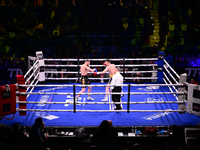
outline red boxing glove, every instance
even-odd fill
[[[96,76],[100,73],[97,72],[94,72],[93,75]]]
[[[106,64],[104,63],[102,64],[106,66]]]

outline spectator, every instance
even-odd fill
[[[128,24],[126,20],[124,20],[122,25],[125,33],[126,32],[128,31]]]
[[[13,131],[8,135],[8,139],[6,141],[6,145],[7,145],[9,150],[24,150],[28,149],[26,147],[27,138],[26,135],[27,133],[25,132],[24,134],[21,130],[20,132],[20,125],[19,123],[15,123],[13,126]]]
[[[40,22],[36,23],[35,29],[37,33],[38,32],[41,36],[43,34],[44,28],[42,23]]]
[[[89,44],[87,40],[86,40],[83,46],[84,50],[84,51],[89,52],[90,52],[91,46]]]
[[[169,24],[173,24],[174,22],[174,17],[171,11],[169,17],[168,15],[168,20]]]
[[[60,34],[60,32],[57,28],[57,26],[53,31],[53,35],[55,36],[59,36]]]
[[[50,18],[54,23],[55,15],[55,9],[52,9],[50,17]]]
[[[186,61],[186,57],[182,57],[182,60],[180,62],[180,67],[187,67],[188,66],[188,62]]]
[[[13,28],[14,26],[14,25],[12,21],[10,20],[8,20],[5,25],[5,29],[7,32],[11,32],[15,30]]]
[[[177,73],[179,74],[180,72],[180,61],[177,55],[176,54],[174,61],[174,67]]]
[[[198,81],[197,83],[194,78],[191,78],[191,80],[190,84],[193,84],[198,85]]]
[[[46,133],[44,132],[45,124],[43,121],[41,128],[41,137],[43,141],[42,148],[43,149],[47,150],[48,145],[47,142],[49,138],[49,137],[48,133]]]
[[[35,29],[31,27],[30,28],[26,30],[26,32],[29,36],[33,37],[34,33],[35,33]]]
[[[173,40],[174,44],[178,45],[181,41],[180,36],[176,31],[175,34],[173,38]]]
[[[0,36],[1,36],[5,35],[5,30],[0,24]]]
[[[181,132],[180,128],[175,125],[173,125],[172,124],[171,129],[172,134],[170,136],[169,134],[167,145],[168,143],[168,149],[171,150],[178,150],[176,149],[181,148],[185,149],[186,147],[184,134],[185,133]]]
[[[105,150],[112,149],[115,145],[115,150],[118,150],[119,149],[117,141],[118,134],[114,128],[112,128],[107,120],[103,120],[99,126],[99,127],[94,133],[92,139],[92,144],[94,144],[97,148],[99,150]]]
[[[24,68],[24,63],[20,57],[18,60],[17,67]]]
[[[20,33],[20,29],[22,28],[22,24],[18,21],[20,20],[16,20],[16,23],[14,24],[15,32]]]
[[[200,55],[199,53],[198,59],[196,61],[196,66],[199,67],[200,67]]]
[[[35,150],[41,150],[43,141],[41,133],[41,129],[43,124],[43,121],[41,117],[39,117],[35,119],[35,123],[32,127],[30,133],[30,149]]]
[[[141,150],[141,146],[137,143],[134,143],[132,147],[132,150]]]
[[[15,59],[13,59],[12,62],[12,67],[17,67],[17,64]]]
[[[92,53],[97,53],[98,52],[97,47],[98,46],[93,46],[91,50]]]

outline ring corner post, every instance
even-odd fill
[[[127,113],[131,112],[130,111],[130,83],[128,86],[128,96],[127,109]]]
[[[158,54],[158,64],[157,64],[158,66],[157,71],[158,69],[157,77],[158,75],[157,81],[159,82],[163,82],[163,68],[164,60],[165,52],[161,51],[159,51]]]
[[[179,103],[178,106],[178,110],[183,110],[184,111],[186,107],[185,102],[185,98],[186,100],[185,95],[186,94],[182,94],[180,95],[179,93],[178,97],[178,101],[180,102],[184,102],[183,103]],[[181,84],[185,84],[183,83],[187,82],[187,74],[181,74],[180,76],[179,83]],[[185,92],[186,89],[184,85],[183,87],[178,87],[178,92]],[[185,112],[179,112],[179,114],[185,114]],[[190,90],[189,87],[188,90]],[[190,99],[189,97],[188,99]]]
[[[72,112],[76,113],[76,96],[75,85],[73,85],[73,91],[74,103],[74,111]]]
[[[42,51],[37,51],[36,53],[36,57],[39,62],[39,77],[38,81],[40,82],[44,82],[45,84],[45,63],[43,53]]]

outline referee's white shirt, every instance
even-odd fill
[[[116,85],[123,84],[123,77],[118,71],[117,73],[113,75],[112,80],[110,84],[111,85]],[[114,89],[114,87],[111,87],[111,89]]]

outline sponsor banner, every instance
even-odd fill
[[[200,67],[186,67],[185,69],[185,73],[187,73],[187,76],[190,77],[200,77]]]

